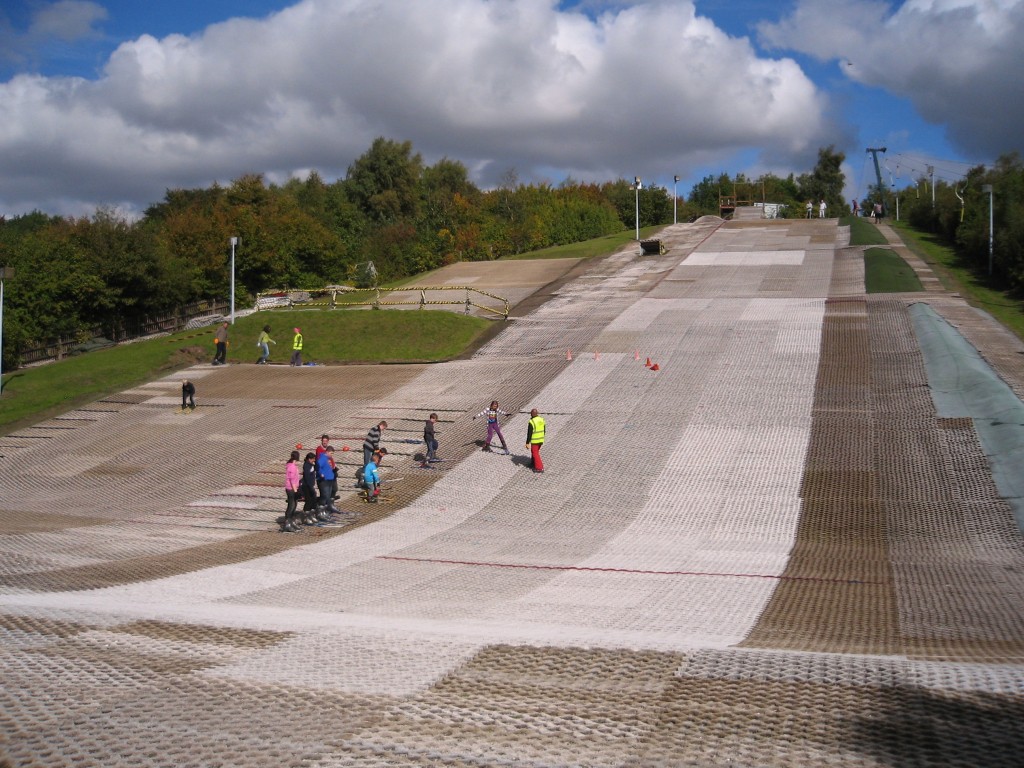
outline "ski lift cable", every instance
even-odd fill
[[[933,170],[931,175],[946,181],[953,182],[966,177],[968,171],[975,166],[969,163],[951,160],[938,160],[915,154],[897,153],[894,157],[901,158],[900,162],[907,165],[912,172],[923,175],[928,175],[928,170],[930,166]],[[961,170],[950,166],[960,166],[967,170]]]

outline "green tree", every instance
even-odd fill
[[[693,186],[687,199],[688,203],[696,208],[701,215],[718,215],[720,211],[719,197],[720,193],[720,182],[711,175],[707,175],[699,182]]]
[[[401,219],[415,219],[418,211],[419,197],[418,185],[423,162],[419,154],[413,154],[411,141],[398,142],[378,137],[368,151],[361,156],[349,167],[346,184],[350,197],[372,222],[380,224],[392,223]]]
[[[16,366],[23,350],[41,345],[60,337],[76,336],[85,340],[83,330],[91,325],[94,319],[113,306],[111,294],[76,241],[72,223],[61,221],[31,232],[12,247],[5,246],[4,258],[15,270],[15,277],[5,285],[5,365]]]
[[[816,201],[824,199],[831,215],[837,216],[848,210],[843,193],[845,178],[840,166],[845,159],[845,153],[836,151],[834,145],[818,149],[818,161],[810,174],[801,174],[797,179],[800,199]]]
[[[993,169],[973,168],[967,174],[964,196],[965,200],[964,221],[957,229],[955,239],[958,249],[974,266],[977,271],[984,274],[988,272],[990,230],[989,223],[990,213],[989,206],[992,205],[992,259],[994,275],[998,282],[1013,290],[1024,290],[1024,165],[1018,153],[1011,153],[998,158]],[[992,185],[992,196],[982,190],[983,185]]]

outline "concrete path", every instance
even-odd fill
[[[0,439],[0,759],[13,765],[576,766],[1017,766],[1024,747],[1024,545],[1008,505],[999,496],[971,421],[937,416],[908,306],[923,300],[955,326],[1019,395],[1024,347],[989,319],[940,289],[913,296],[865,296],[862,259],[834,220],[722,222],[708,218],[665,230],[666,255],[638,257],[635,245],[574,274],[470,359],[442,365],[294,369],[247,366],[191,369]],[[371,507],[343,488],[344,526],[276,534],[284,459],[297,442],[309,448],[325,430],[352,472],[367,428],[384,418],[388,501]],[[494,398],[515,415],[502,425],[513,456],[480,451],[484,427],[470,418]],[[536,406],[548,421],[542,476],[525,468],[526,413]],[[416,468],[422,420],[438,411],[442,462],[435,471]],[[198,381],[200,407],[193,415],[176,413],[178,383],[185,375]]]

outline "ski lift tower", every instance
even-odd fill
[[[886,207],[885,202],[885,188],[882,179],[877,154],[886,152],[886,147],[879,148],[867,148],[866,151],[872,153],[876,177],[879,200],[884,211]]]

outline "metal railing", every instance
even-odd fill
[[[345,286],[333,286],[328,288],[309,290],[280,289],[263,292],[257,295],[255,305],[257,311],[270,311],[276,309],[301,308],[322,306],[332,309],[364,306],[376,309],[398,306],[416,306],[420,309],[435,305],[462,306],[465,314],[470,314],[473,308],[506,320],[511,310],[508,299],[489,292],[467,286],[431,286],[357,289]],[[436,299],[426,298],[429,292],[464,291],[464,297],[458,300]],[[365,300],[339,300],[339,295],[366,293],[373,295]],[[419,296],[413,300],[398,300],[388,297],[392,294],[415,293]],[[501,304],[495,305],[481,303],[477,296],[487,297]]]

